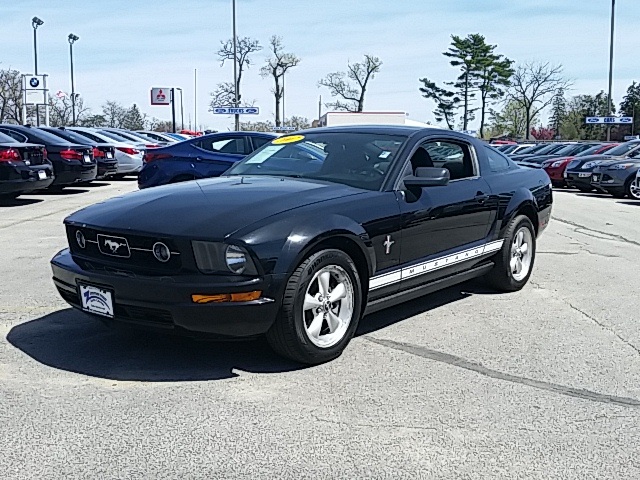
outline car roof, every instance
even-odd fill
[[[303,130],[304,132],[311,133],[342,133],[346,132],[351,133],[366,133],[389,134],[396,134],[409,136],[417,132],[420,132],[436,134],[441,134],[445,131],[450,134],[451,131],[438,128],[430,128],[414,126],[400,125],[373,125],[341,125],[322,127]]]

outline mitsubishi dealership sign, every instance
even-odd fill
[[[151,88],[151,105],[171,105],[171,88]]]

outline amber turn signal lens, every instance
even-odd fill
[[[191,297],[193,302],[200,304],[230,302],[242,302],[251,301],[259,299],[262,293],[261,291],[253,291],[249,292],[226,294],[205,295],[199,294],[193,294]]]

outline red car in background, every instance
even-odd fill
[[[556,158],[545,161],[542,165],[542,168],[546,171],[550,178],[553,186],[557,188],[562,187],[566,187],[566,183],[564,177],[564,173],[568,164],[575,158],[583,156],[601,154],[618,145],[618,143],[608,143],[606,144],[598,145],[583,151],[576,155]]]

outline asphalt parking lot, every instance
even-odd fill
[[[408,478],[640,478],[640,338],[637,276],[640,266],[640,203],[593,194],[556,191],[552,223],[540,240],[532,281],[519,293],[497,295],[472,282],[366,317],[345,354],[329,364],[305,369],[280,359],[261,341],[212,343],[111,329],[70,309],[57,295],[50,279],[49,259],[66,244],[61,219],[78,208],[138,188],[133,180],[69,188],[62,193],[24,196],[0,206],[0,466],[3,478]]]

